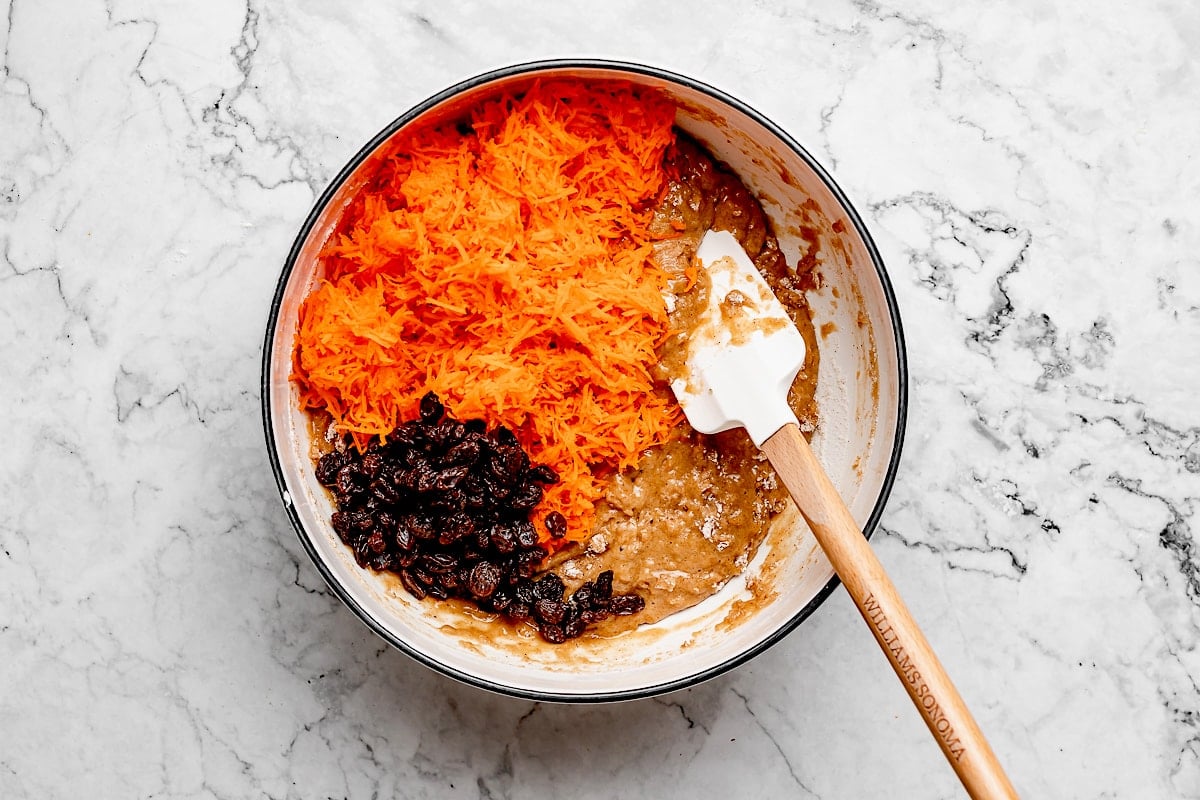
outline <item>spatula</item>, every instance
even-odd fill
[[[703,434],[743,427],[773,465],[953,769],[972,798],[1016,798],[1017,794],[965,704],[801,432],[785,397],[805,358],[805,341],[733,235],[723,231],[706,233],[696,255],[711,284],[706,303],[686,332],[686,374],[674,379],[672,387],[691,425]]]

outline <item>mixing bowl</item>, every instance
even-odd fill
[[[762,652],[806,619],[837,586],[833,570],[795,509],[780,515],[745,571],[699,605],[610,639],[581,638],[555,647],[529,637],[497,634],[496,627],[449,604],[415,600],[393,576],[362,570],[331,527],[332,500],[313,475],[311,428],[289,379],[299,304],[321,278],[318,253],[342,211],[368,179],[374,155],[407,126],[452,122],[475,104],[502,91],[513,91],[535,79],[619,80],[666,94],[677,107],[676,124],[739,175],[761,201],[790,264],[805,254],[815,257],[821,285],[808,294],[821,352],[817,399],[820,421],[811,444],[867,536],[882,512],[899,461],[906,407],[906,365],[897,306],[882,261],[860,217],[826,171],[786,132],[739,100],[694,79],[643,65],[592,60],[558,60],[523,64],[494,70],[446,89],[403,114],[362,147],[325,190],[301,228],[282,271],[271,308],[265,344],[262,381],[263,416],[270,457],[283,502],[305,549],[333,591],[359,618],[386,641],[423,664],[462,681],[502,693],[541,700],[591,702],[647,696],[685,687],[722,673]]]

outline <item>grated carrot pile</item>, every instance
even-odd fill
[[[651,371],[669,331],[661,291],[666,278],[653,262],[649,227],[654,203],[666,183],[661,158],[673,139],[674,108],[660,97],[640,95],[626,85],[546,82],[483,104],[472,112],[468,130],[451,126],[417,132],[396,146],[349,208],[321,255],[326,277],[301,306],[293,373],[304,407],[329,411],[339,430],[353,434],[360,445],[416,415],[419,398],[432,389],[460,420],[477,417],[511,428],[536,463],[552,465],[562,480],[547,489],[540,516],[557,509],[568,519],[568,539],[582,541],[590,534],[596,503],[611,472],[633,466],[645,448],[663,443],[682,415],[668,393],[655,390]]]

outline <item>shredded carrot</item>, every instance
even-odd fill
[[[419,131],[394,144],[375,175],[351,204],[321,255],[325,278],[301,306],[293,373],[304,408],[327,410],[339,430],[352,434],[360,445],[415,416],[420,397],[432,389],[459,419],[478,418],[511,428],[534,460],[557,470],[561,482],[548,488],[538,518],[555,509],[568,519],[568,540],[583,541],[591,532],[595,506],[611,473],[634,465],[644,449],[665,442],[682,415],[668,393],[655,390],[651,371],[669,331],[661,292],[666,279],[653,260],[649,227],[654,203],[664,188],[663,153],[673,141],[674,108],[665,100],[621,84],[544,83],[482,104],[471,113],[468,130],[447,126]],[[544,542],[556,547],[539,524]]]

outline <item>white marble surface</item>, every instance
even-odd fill
[[[741,96],[805,141],[859,205],[889,265],[907,328],[913,400],[904,463],[875,545],[1026,798],[1200,797],[1200,421],[1195,397],[1200,391],[1200,14],[1192,2],[949,2],[694,3],[683,15],[646,2],[556,3],[517,13],[497,3],[142,0],[4,0],[0,88],[0,404],[9,414],[0,454],[0,797],[579,797],[952,798],[962,793],[848,600],[839,592],[782,644],[732,674],[660,699],[603,707],[550,706],[492,696],[433,674],[382,644],[326,591],[288,525],[269,471],[259,417],[259,354],[270,295],[294,233],[323,185],[364,140],[409,106],[451,82],[495,66],[539,57],[585,55],[639,60],[694,75]]]

